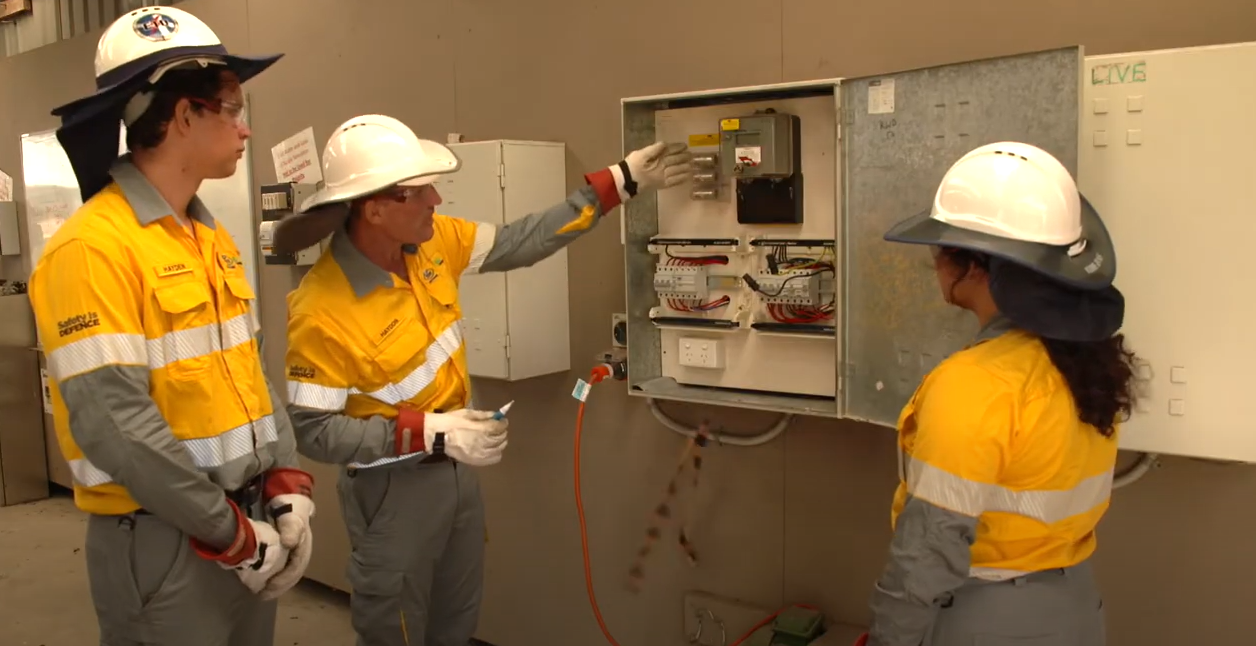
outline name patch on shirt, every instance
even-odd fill
[[[378,340],[382,341],[390,336],[395,331],[398,329],[400,323],[400,319],[394,319],[378,334]]]
[[[170,264],[162,265],[157,268],[157,275],[162,278],[189,273],[193,271],[191,267],[185,263],[172,263]]]

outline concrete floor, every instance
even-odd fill
[[[68,493],[44,501],[0,508],[0,622],[3,646],[89,646],[99,642],[95,616],[89,595],[82,549],[85,531],[85,516],[76,510]],[[348,645],[355,642],[348,615],[348,595],[306,581],[280,599],[275,646],[303,646]]]

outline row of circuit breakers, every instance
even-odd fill
[[[650,240],[648,250],[659,257],[653,282],[660,304],[651,311],[651,319],[659,325],[705,328],[741,328],[788,333],[834,335],[835,296],[835,241],[770,237],[751,238],[743,245],[739,239],[677,238],[656,237]],[[693,200],[720,200],[721,190],[730,185],[734,188],[737,223],[744,225],[801,225],[803,221],[803,179],[801,153],[801,124],[798,116],[767,110],[748,116],[720,120],[719,152],[694,152],[695,171],[690,195]]]

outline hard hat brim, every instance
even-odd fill
[[[293,213],[281,219],[274,227],[272,234],[272,249],[278,254],[293,254],[317,244],[328,236],[344,227],[350,211],[349,202],[335,202],[298,213]]]
[[[1085,197],[1081,196],[1081,215],[1082,237],[1086,246],[1074,256],[1067,254],[1071,245],[1059,246],[1009,239],[985,233],[971,231],[931,218],[931,211],[926,211],[900,222],[884,235],[886,241],[910,244],[931,245],[964,249],[987,254],[1024,267],[1071,287],[1083,290],[1101,290],[1109,287],[1114,281],[1117,268],[1114,243],[1100,216]]]
[[[127,65],[124,73],[99,79],[97,92],[54,109],[51,114],[62,119],[56,134],[69,158],[79,185],[81,198],[85,202],[109,184],[109,171],[120,146],[120,126],[126,105],[134,95],[144,89],[153,70],[166,61],[197,56],[219,58],[226,67],[237,75],[242,84],[266,70],[281,58],[283,54],[251,57],[226,54],[222,46],[174,48],[160,52],[160,56],[150,56]]]
[[[308,198],[292,213],[285,217],[275,226],[272,236],[273,249],[279,253],[294,253],[312,246],[343,227],[349,213],[349,204],[354,200],[379,192],[382,188],[329,190],[324,188]],[[441,175],[456,172],[461,165],[460,160],[458,165],[451,169],[408,178],[389,186],[415,187],[434,183]]]
[[[180,58],[206,57],[220,59],[227,69],[235,73],[242,84],[266,70],[281,58],[283,54],[252,57],[228,54],[219,46],[174,48],[160,52],[124,65],[98,80],[96,93],[59,106],[51,114],[62,118],[63,126],[71,126],[94,118],[120,103],[124,104],[147,84],[149,75],[164,62]]]

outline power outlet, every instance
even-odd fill
[[[713,369],[723,369],[723,342],[715,339],[694,337],[681,337],[678,343],[679,347],[678,358],[679,365],[689,367]]]
[[[753,627],[772,614],[771,610],[740,601],[716,596],[705,592],[691,591],[684,594],[684,629],[687,642],[699,646],[726,646],[733,643]]]
[[[627,324],[628,318],[625,313],[617,313],[612,315],[612,347],[619,348],[626,348],[628,341]]]

